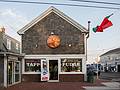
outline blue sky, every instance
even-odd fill
[[[92,8],[78,7],[62,6],[48,5],[44,5],[26,4],[10,3],[6,3],[0,2],[0,25],[4,26],[6,29],[6,33],[16,39],[20,40],[20,37],[16,32],[21,28],[32,20],[43,12],[51,6],[53,6],[55,7],[73,19],[82,25],[87,28],[87,23],[90,19],[91,23],[91,25],[90,36],[88,40],[88,63],[96,62],[95,61],[96,57],[107,51],[115,48],[120,47],[120,18],[119,20],[120,14],[120,9],[118,10],[102,9]],[[113,26],[108,28],[102,33],[94,33],[92,30],[93,27],[100,24],[104,17],[111,14],[112,13],[114,13],[114,15],[110,17],[111,22],[112,20]],[[80,2],[75,2],[67,0],[28,0],[31,1],[38,1],[49,2],[64,3],[79,4],[90,5],[105,6],[116,7],[120,7],[120,6],[116,6],[99,4],[84,3]],[[120,3],[120,0],[101,0],[104,1],[115,2]]]

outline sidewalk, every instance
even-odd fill
[[[86,90],[82,87],[85,86],[83,87],[88,87],[88,86],[90,87],[94,87],[98,86],[96,87],[100,86],[100,87],[105,85],[101,84],[104,82],[108,82],[109,81],[100,80],[96,80],[96,82],[95,83],[81,82],[58,82],[54,83],[48,82],[22,82],[22,83],[11,86],[3,90]]]
[[[101,86],[98,87],[98,86],[93,87],[89,86],[82,87],[86,89],[84,90],[120,90],[120,82],[102,82],[103,85],[106,85],[104,86],[99,87]]]

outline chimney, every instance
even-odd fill
[[[3,47],[3,37],[5,33],[5,28],[2,26],[0,26],[0,51],[2,51]]]

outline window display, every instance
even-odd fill
[[[68,58],[70,59],[66,58],[68,59],[61,59],[61,72],[82,72],[82,59],[76,59]]]
[[[25,62],[25,72],[41,72],[41,60],[40,60],[34,59],[36,60],[32,59],[34,60],[30,59],[26,59]]]

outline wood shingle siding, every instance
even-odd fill
[[[56,14],[52,12],[53,13],[51,13],[36,24],[28,30],[26,31],[25,32],[22,36],[22,49],[23,53],[30,54],[83,54],[85,53],[84,48],[84,34],[82,34],[82,32],[75,27],[73,26],[69,23]],[[57,48],[53,49],[48,47],[47,44],[47,39],[51,34],[52,33],[59,36],[61,40],[60,46]],[[70,45],[72,46],[69,46]]]

